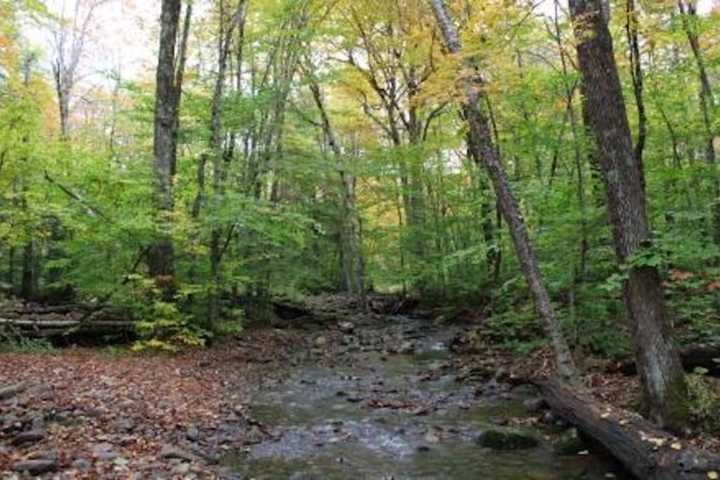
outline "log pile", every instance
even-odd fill
[[[7,306],[0,311],[0,332],[12,335],[38,338],[74,334],[89,334],[98,335],[126,333],[133,331],[133,323],[125,311],[117,307],[88,304],[45,305],[31,304],[16,304],[11,306]]]
[[[568,422],[574,425],[586,435],[600,444],[638,478],[644,480],[703,480],[720,478],[720,457],[691,446],[687,442],[659,429],[637,414],[603,404],[586,394],[579,393],[562,385],[556,381],[542,381],[536,383],[546,401],[554,412]]]

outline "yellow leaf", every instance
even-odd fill
[[[671,444],[671,448],[675,450],[681,450],[682,448],[682,444],[678,442],[674,442],[676,443]]]
[[[707,477],[712,480],[718,480],[720,477],[716,471],[710,471],[707,473]]]

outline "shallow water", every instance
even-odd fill
[[[417,343],[416,354],[388,356],[371,346],[354,348],[343,354],[339,366],[321,367],[311,360],[291,369],[288,380],[256,394],[251,407],[251,416],[273,430],[276,439],[227,454],[222,461],[241,478],[263,480],[278,479],[355,479],[522,480],[624,479],[615,464],[603,455],[587,451],[573,455],[557,455],[551,446],[558,433],[542,428],[525,426],[526,414],[522,403],[528,393],[518,392],[476,397],[477,385],[458,383],[447,361],[451,355],[446,346],[451,332],[399,318],[389,327],[382,327],[371,333],[380,345],[410,337]],[[527,431],[540,441],[538,447],[512,451],[495,451],[478,446],[476,439],[483,430],[503,428],[493,425],[499,417],[511,423],[514,430]],[[429,380],[427,372],[436,372]]]

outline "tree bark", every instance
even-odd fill
[[[475,158],[482,160],[493,184],[500,209],[508,225],[520,264],[535,301],[535,306],[544,326],[554,351],[557,371],[564,382],[578,384],[579,375],[569,348],[563,335],[560,324],[556,316],[541,275],[536,255],[531,243],[526,225],[520,212],[519,206],[512,192],[501,162],[500,155],[493,141],[489,120],[480,105],[485,96],[483,80],[470,61],[465,64],[473,74],[460,80],[465,98],[463,109],[469,128],[468,136],[469,146]],[[448,13],[443,0],[430,0],[447,49],[452,54],[458,54],[461,49],[458,33]]]
[[[579,394],[553,381],[537,382],[544,398],[554,412],[565,420],[602,445],[632,473],[640,480],[699,480],[714,478],[713,473],[720,469],[720,458],[689,445],[650,424],[639,415],[602,404],[587,395]]]
[[[220,1],[220,29],[218,39],[218,69],[211,104],[211,111],[209,148],[211,152],[212,166],[212,184],[213,200],[216,207],[220,204],[224,190],[223,182],[224,178],[223,169],[222,108],[228,61],[233,33],[238,24],[244,20],[244,12],[245,0],[239,0],[236,11],[230,18],[226,18],[223,1]],[[220,302],[219,291],[221,287],[221,265],[223,253],[222,241],[223,235],[222,225],[214,225],[211,232],[210,249],[210,270],[212,286],[209,296],[208,313],[211,326],[219,318]]]
[[[624,299],[630,322],[635,346],[635,354],[650,418],[661,426],[679,432],[683,431],[688,419],[687,388],[682,367],[670,335],[660,274],[654,266],[637,263],[637,255],[648,251],[650,246],[650,230],[647,218],[642,172],[634,151],[610,33],[602,14],[602,6],[600,0],[570,0],[570,7],[577,43],[577,52],[588,110],[587,114],[598,148],[598,160],[603,176],[616,255],[619,263],[629,265],[628,279],[624,282]]]
[[[175,289],[174,247],[171,234],[173,205],[173,175],[176,159],[177,119],[177,109],[179,97],[176,81],[175,55],[182,0],[162,0],[160,42],[156,79],[156,96],[154,126],[154,158],[153,165],[158,229],[157,236],[148,256],[149,272],[163,292],[164,300],[171,300]]]

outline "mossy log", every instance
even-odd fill
[[[657,428],[638,414],[619,409],[599,402],[587,394],[579,393],[555,381],[542,381],[536,383],[547,403],[555,413],[601,445],[639,479],[646,480],[706,480],[720,477],[720,457],[691,446],[685,441]]]

